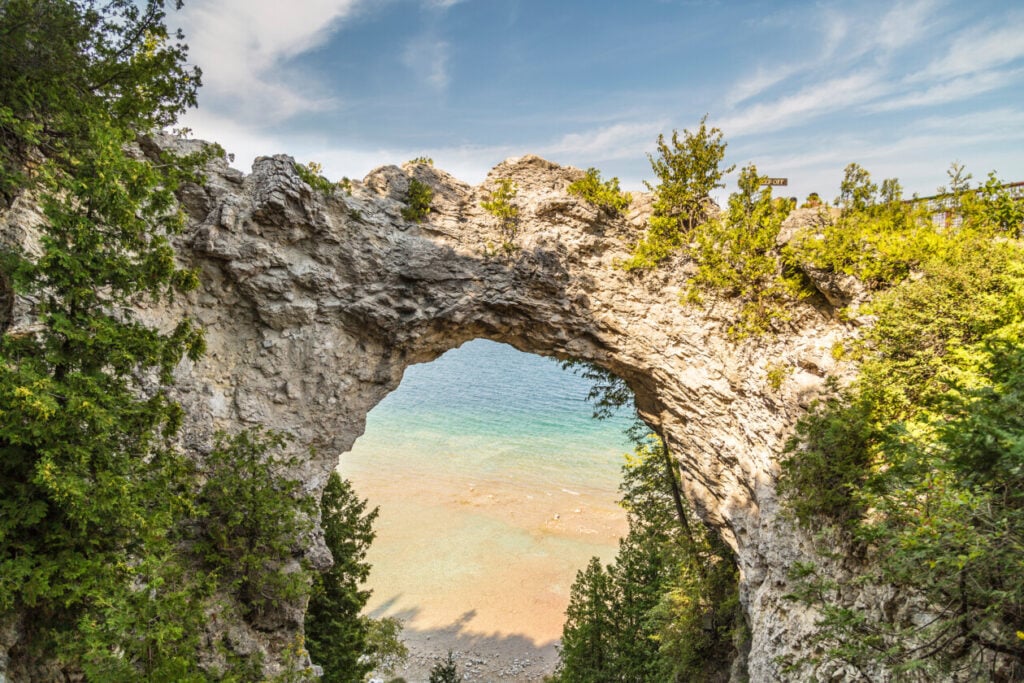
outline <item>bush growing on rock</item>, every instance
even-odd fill
[[[430,207],[433,197],[433,189],[428,185],[414,178],[410,178],[407,200],[407,206],[401,210],[401,214],[406,220],[417,222],[423,221],[430,212]]]
[[[634,247],[633,254],[622,266],[628,270],[653,268],[684,244],[684,239],[692,229],[708,220],[712,216],[714,204],[709,195],[716,189],[723,186],[722,177],[735,167],[720,168],[727,147],[718,128],[708,128],[705,114],[696,133],[684,130],[682,139],[676,130],[668,143],[663,135],[658,136],[658,157],[648,156],[658,181],[657,185],[645,184],[655,195],[653,210],[646,233]]]
[[[569,185],[568,190],[569,194],[580,196],[595,206],[612,215],[621,215],[629,205],[633,197],[628,193],[624,193],[620,190],[618,178],[613,178],[607,181],[602,181],[600,173],[597,168],[589,168],[586,172],[584,177]]]
[[[519,228],[519,209],[512,203],[518,192],[516,184],[510,178],[502,178],[497,181],[497,185],[481,203],[481,207],[498,219],[499,229],[504,242],[502,246],[505,252],[512,252],[515,248],[514,241],[518,234]]]

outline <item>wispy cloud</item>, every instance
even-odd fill
[[[180,16],[190,47],[190,59],[203,67],[204,92],[216,93],[220,102],[235,100],[234,116],[244,118],[251,111],[264,121],[281,121],[299,111],[326,107],[327,98],[312,97],[306,93],[318,89],[306,87],[281,71],[283,62],[323,43],[344,19],[352,14],[362,0],[304,0],[300,2],[282,3],[277,0],[221,0],[215,3],[189,3]]]
[[[873,41],[877,47],[887,51],[895,51],[914,44],[930,33],[931,29],[938,20],[936,10],[941,4],[935,0],[918,0],[914,2],[896,4],[882,17]]]
[[[735,85],[726,97],[725,101],[726,107],[731,108],[761,94],[776,85],[784,81],[794,74],[800,71],[802,67],[795,65],[767,69],[760,66],[753,76],[744,79]]]
[[[850,19],[837,11],[832,10],[824,12],[817,22],[823,39],[820,59],[825,60],[830,59],[840,50],[850,31]]]
[[[892,88],[877,71],[856,73],[807,86],[796,93],[772,101],[755,104],[738,113],[714,123],[730,135],[738,136],[769,130],[779,130],[798,125],[821,115],[872,100]]]
[[[954,117],[936,116],[917,119],[902,129],[882,129],[852,133],[833,133],[807,140],[808,146],[770,154],[753,154],[759,169],[769,169],[774,173],[791,176],[791,191],[800,194],[812,191],[826,192],[837,186],[843,169],[850,161],[862,164],[877,178],[898,177],[908,192],[929,193],[945,180],[944,171],[953,159],[962,159],[978,179],[988,170],[1011,170],[1014,165],[1015,151],[1024,137],[1024,111],[1003,107]]]
[[[450,79],[449,67],[450,55],[450,44],[446,41],[437,39],[427,36],[421,36],[409,42],[403,54],[403,62],[417,77],[421,81],[426,83],[436,91],[442,91],[448,86]]]
[[[952,77],[975,73],[1002,66],[1024,58],[1024,13],[1017,13],[998,23],[967,29],[957,37],[943,56],[931,64],[921,77]]]
[[[960,77],[919,90],[876,102],[866,106],[867,111],[875,112],[894,111],[917,107],[933,106],[961,101],[994,90],[1000,89],[1020,81],[1024,73],[1024,68],[1015,70],[991,71],[984,73]]]
[[[567,134],[554,142],[539,147],[538,153],[558,159],[568,157],[574,160],[587,160],[594,163],[604,161],[642,156],[642,150],[652,147],[655,139],[659,133],[664,133],[669,124],[666,119],[655,121],[648,121],[636,123],[619,123],[595,129]]]

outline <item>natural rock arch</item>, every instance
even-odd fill
[[[778,454],[795,421],[832,369],[831,346],[844,333],[825,305],[800,304],[786,333],[740,345],[728,341],[729,304],[703,309],[679,304],[679,294],[689,266],[684,259],[639,277],[616,268],[647,219],[650,198],[638,196],[626,218],[611,217],[565,191],[583,173],[530,156],[503,162],[475,189],[427,165],[380,168],[347,192],[319,195],[300,180],[289,157],[259,158],[248,176],[215,162],[206,187],[189,186],[180,194],[192,225],[179,244],[182,257],[202,270],[203,288],[180,306],[206,328],[209,352],[197,365],[182,361],[178,389],[191,419],[184,438],[198,445],[207,443],[212,429],[258,423],[289,431],[316,450],[302,473],[311,491],[318,491],[338,459],[363,431],[366,413],[399,384],[405,367],[430,360],[473,338],[488,338],[534,354],[587,360],[624,378],[636,394],[642,416],[662,434],[679,463],[687,497],[736,551],[741,571],[741,593],[752,632],[751,680],[779,679],[775,657],[797,650],[814,625],[808,614],[784,602],[787,568],[803,554],[804,538],[780,517],[775,488]],[[512,253],[494,249],[501,241],[495,219],[480,208],[480,200],[499,177],[517,183],[521,230]],[[411,176],[434,188],[432,212],[423,223],[408,223],[400,214]],[[767,365],[785,367],[791,374],[777,391],[766,380]],[[322,549],[312,548],[311,558],[325,562]],[[149,313],[158,321],[166,312],[153,309]]]

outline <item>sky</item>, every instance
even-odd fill
[[[660,134],[697,129],[703,116],[724,133],[727,164],[737,164],[719,198],[734,190],[739,167],[754,163],[761,174],[790,179],[778,194],[802,197],[813,191],[834,198],[846,164],[858,162],[876,179],[899,177],[907,193],[931,194],[946,181],[951,162],[963,163],[978,182],[994,169],[1004,181],[1024,181],[1024,4],[1016,0],[935,0],[823,2],[670,0],[187,0],[184,10],[170,16],[169,23],[184,28],[191,58],[204,71],[198,106],[181,121],[196,137],[220,142],[246,172],[255,156],[288,153],[301,162],[318,161],[329,178],[361,178],[373,168],[424,156],[466,182],[477,183],[502,159],[533,153],[564,165],[597,169],[635,191],[654,178],[648,158]]]

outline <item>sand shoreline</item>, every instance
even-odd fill
[[[428,681],[430,668],[452,650],[465,681],[541,681],[557,664],[557,649],[572,581],[594,554],[610,562],[626,529],[624,512],[617,506],[613,492],[559,486],[541,489],[496,480],[442,481],[380,476],[380,470],[345,471],[359,495],[380,507],[376,539],[367,558],[373,566],[368,586],[374,591],[366,610],[372,617],[396,617],[404,623],[402,638],[411,653],[408,662],[393,672],[410,683]]]

